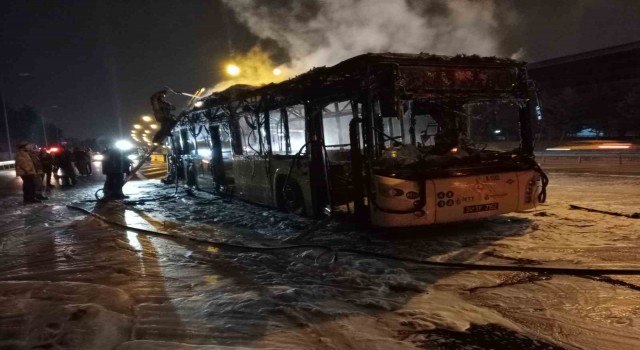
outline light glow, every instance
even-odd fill
[[[142,115],[142,120],[146,122],[151,122],[152,120],[153,119],[149,116],[145,116],[147,115],[143,116]]]
[[[276,75],[280,75],[282,73],[281,69],[277,68],[276,67],[273,71],[273,74]]]
[[[150,127],[152,129],[157,129],[158,127],[158,125],[156,124],[151,124]]]
[[[232,75],[230,76],[235,76],[239,75],[241,71],[239,67],[233,64],[229,64],[228,66],[227,64],[226,70],[227,74]]]
[[[212,154],[212,151],[209,149],[204,148],[202,149],[198,149],[197,151],[198,155],[199,155],[206,158],[210,158]]]
[[[602,145],[598,145],[598,148],[601,149],[629,149],[631,146],[631,144],[604,144]]]
[[[135,124],[132,126],[136,129],[140,129],[143,127],[139,124]]]
[[[130,141],[126,140],[119,140],[115,143],[115,147],[123,151],[125,151],[129,150],[133,148],[133,145]]]
[[[194,103],[194,106],[197,107],[201,107],[204,103],[203,101],[198,101]]]
[[[550,151],[569,151],[572,149],[568,148],[548,148],[545,150]]]

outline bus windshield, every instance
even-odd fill
[[[407,101],[403,103],[402,119],[394,118],[383,118],[383,129],[384,149],[374,167],[379,170],[393,171],[409,167],[421,173],[424,168],[453,168],[461,166],[476,166],[491,162],[510,161],[510,156],[519,147],[521,133],[519,119],[522,109],[526,107],[526,101],[514,98],[490,99],[486,98],[477,100],[429,100]]]

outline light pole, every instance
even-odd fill
[[[48,147],[48,142],[46,129],[45,125],[44,114],[42,111],[41,116],[42,125],[43,133],[44,137],[45,147]]]
[[[8,121],[8,117],[7,113],[3,87],[4,83],[4,76],[0,75],[0,96],[2,99],[5,126],[6,132],[8,151],[9,155],[9,159],[13,159],[13,156],[11,147],[10,134]]]
[[[45,123],[44,111],[47,109],[57,109],[58,107],[57,105],[53,105],[42,109],[44,110],[42,110],[41,114],[41,119],[43,131],[45,146],[48,147],[48,140],[46,128]],[[57,132],[57,125],[56,127],[56,134]],[[59,142],[59,141],[60,140],[56,141]]]

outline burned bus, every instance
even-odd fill
[[[187,181],[202,187],[208,184],[216,190],[252,202],[300,214],[317,217],[339,213],[347,213],[381,227],[414,226],[474,219],[531,209],[544,200],[546,177],[534,159],[532,129],[535,121],[536,100],[523,63],[504,58],[469,56],[450,57],[426,54],[387,54],[358,55],[331,67],[317,68],[286,81],[262,86],[237,85],[206,97],[180,114],[181,122],[174,130],[171,140],[173,151],[186,159]]]

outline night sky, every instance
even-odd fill
[[[4,75],[4,87],[8,104],[14,106],[31,105],[65,130],[67,136],[81,138],[118,135],[118,116],[122,117],[123,133],[127,135],[131,124],[143,114],[151,114],[148,96],[167,85],[177,90],[194,91],[201,87],[210,87],[222,79],[222,62],[229,57],[229,42],[234,52],[245,53],[260,40],[234,18],[233,12],[218,0],[162,0],[106,1],[2,0],[0,12],[0,74]],[[500,42],[506,53],[522,47],[524,60],[531,62],[640,40],[640,1],[633,0],[621,1],[610,0],[592,1],[557,0],[553,1],[494,1],[497,7],[507,7],[515,13],[505,26]],[[275,6],[285,6],[293,0],[264,1]],[[187,100],[175,96],[172,101],[180,106]],[[309,6],[320,1],[304,0]]]

